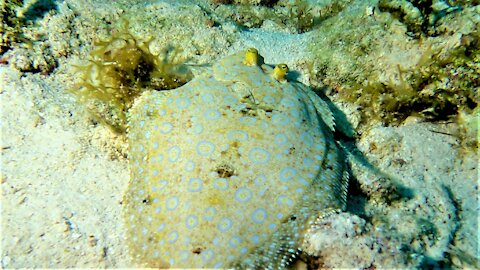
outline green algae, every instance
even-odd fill
[[[26,22],[22,14],[17,15],[17,10],[23,7],[25,1],[17,0],[6,0],[2,2],[0,9],[0,21],[1,19],[0,28],[0,54],[4,53],[14,44],[24,39],[22,36],[22,32],[21,28]]]
[[[479,43],[479,31],[467,32],[462,35],[458,45],[449,47],[441,42],[441,36],[433,43],[431,39],[423,38],[418,41],[410,40],[410,46],[421,48],[421,55],[415,63],[404,64],[400,61],[386,73],[378,68],[373,56],[398,49],[402,52],[409,52],[404,49],[397,48],[398,33],[394,32],[396,28],[386,28],[387,25],[396,25],[396,20],[387,13],[376,14],[369,17],[367,15],[359,16],[357,11],[357,16],[351,13],[342,13],[332,20],[328,20],[316,31],[309,48],[314,60],[309,65],[311,84],[320,87],[329,86],[331,94],[343,101],[356,105],[362,118],[361,125],[366,126],[379,122],[389,125],[398,125],[411,115],[429,121],[454,120],[460,112],[472,113],[480,102],[478,91],[480,84],[480,57],[478,49]],[[384,44],[378,43],[379,38],[385,40]]]
[[[96,41],[88,59],[89,63],[85,65],[77,65],[76,69],[79,76],[78,90],[73,91],[80,101],[85,104],[99,122],[103,123],[117,133],[121,134],[125,133],[127,125],[126,113],[140,94],[149,89],[163,90],[176,88],[186,83],[192,78],[192,74],[183,64],[184,60],[180,55],[180,50],[176,48],[166,48],[158,55],[153,53],[150,49],[150,44],[153,40],[152,38],[144,40],[137,38],[128,31],[128,21],[125,20],[120,28],[113,31],[109,39],[101,41]]]

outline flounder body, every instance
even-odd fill
[[[181,87],[173,90],[148,92],[138,99],[129,114],[129,132],[131,181],[125,197],[125,215],[129,248],[134,257],[144,265],[154,267],[193,267],[198,268],[229,267],[258,269],[262,268],[277,269],[286,267],[297,254],[305,233],[320,217],[344,208],[346,196],[345,158],[332,136],[333,119],[327,105],[309,89],[299,83],[287,81],[268,66],[255,64],[249,56],[257,51],[251,50],[226,57],[217,63],[208,71]]]

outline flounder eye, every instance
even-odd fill
[[[254,66],[258,65],[259,59],[259,54],[257,49],[254,48],[250,48],[246,51],[245,55],[244,64],[250,66]]]
[[[286,80],[286,76],[289,70],[287,65],[285,64],[279,64],[274,68],[273,72],[273,76],[276,80],[280,81],[284,81]]]

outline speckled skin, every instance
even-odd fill
[[[274,80],[270,66],[247,66],[243,62],[245,52],[239,52],[220,61],[209,71],[176,90],[147,92],[138,100],[130,111],[128,137],[130,148],[131,181],[125,197],[125,214],[129,248],[139,262],[149,267],[193,267],[284,268],[297,253],[305,232],[318,218],[344,208],[346,191],[345,158],[333,138],[333,119],[327,105],[309,89],[298,83]]]

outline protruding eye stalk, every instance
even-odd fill
[[[245,55],[245,59],[243,63],[246,65],[251,66],[257,66],[259,63],[259,54],[257,49],[253,48],[250,48],[246,51]]]
[[[277,80],[281,82],[286,81],[286,76],[288,73],[289,69],[287,65],[285,64],[277,64],[273,71],[273,77]]]
[[[257,49],[253,48],[249,48],[245,53],[245,58],[243,62],[243,64],[247,65],[248,66],[257,66],[261,65],[260,60],[261,56],[259,54]],[[287,65],[285,64],[279,64],[274,68],[272,76],[278,81],[282,82],[286,81],[286,77],[288,73],[289,69]]]

